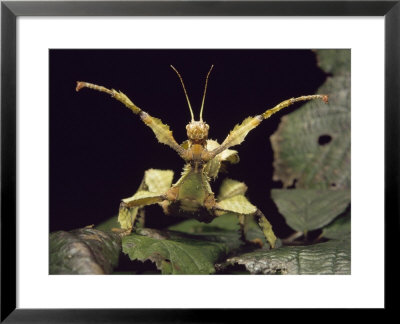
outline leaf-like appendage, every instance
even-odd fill
[[[68,232],[64,231],[55,232],[50,234],[49,265],[49,274],[107,274],[112,272],[113,268],[117,265],[121,248],[121,239],[119,235],[114,233],[102,231],[90,228],[84,228]]]
[[[278,207],[279,211],[285,218],[288,225],[297,231],[303,232],[318,229],[330,223],[333,219],[344,211],[350,202],[350,190],[338,190],[298,189],[273,189],[271,193],[272,198]]]
[[[223,145],[227,144],[229,148],[230,147],[238,145],[242,143],[249,132],[253,129],[258,126],[261,121],[261,120],[255,117],[247,117],[241,124],[237,124],[229,134],[222,144]]]
[[[119,223],[119,227],[122,229],[132,229],[132,228],[134,224],[140,207],[134,207],[130,208],[124,207],[120,207],[119,213],[117,219]]]
[[[294,112],[283,117],[279,128],[271,137],[271,141],[274,152],[274,171],[273,180],[282,181],[285,188],[290,186],[295,182],[295,188],[350,188],[350,72],[350,50],[344,50],[338,51],[325,50],[316,52],[321,61],[321,66],[333,74],[317,92],[330,95],[328,104],[318,101],[310,101]]]
[[[164,194],[171,186],[174,174],[175,173],[171,170],[150,169],[145,171],[144,181],[147,186],[147,187],[150,192]]]
[[[244,195],[247,190],[247,187],[245,183],[235,180],[227,178],[222,183],[220,187],[218,198],[220,201],[234,196],[237,195]]]
[[[329,242],[305,246],[289,246],[271,250],[261,250],[245,254],[228,259],[226,264],[237,264],[244,265],[249,272],[255,274],[289,274],[293,275],[306,274],[312,275],[323,274],[350,274],[351,270],[351,256],[350,245],[348,241],[329,241]]]
[[[207,162],[207,163],[204,170],[210,178],[216,178],[218,175],[220,171],[221,165],[223,162],[228,162],[233,164],[238,163],[240,159],[239,158],[238,151],[234,150],[227,149],[222,152],[216,155],[214,158]],[[220,145],[217,141],[211,140],[207,140],[207,150],[210,151],[214,150],[216,148]]]
[[[131,207],[136,206],[141,206],[153,204],[158,202],[162,200],[164,198],[160,197],[160,193],[155,193],[148,191],[140,190],[135,193],[132,197],[123,199],[122,200],[124,203]]]
[[[244,195],[238,195],[222,200],[217,203],[217,207],[226,211],[241,214],[247,215],[255,213],[257,209],[254,205],[252,205]]]
[[[219,156],[221,160],[221,162],[228,162],[232,164],[235,164],[239,162],[240,160],[238,153],[236,150],[227,149],[225,150],[216,156]]]

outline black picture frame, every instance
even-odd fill
[[[77,1],[1,1],[1,188],[1,322],[10,323],[78,323],[97,322],[106,323],[151,322],[210,322],[226,321],[230,318],[234,318],[236,310],[214,310],[212,314],[197,310],[137,309],[104,309],[100,310],[88,309],[16,309],[16,302],[16,180],[16,43],[17,39],[16,20],[18,16],[384,16],[385,22],[385,247],[389,246],[388,241],[389,231],[399,231],[399,158],[400,152],[399,141],[400,65],[400,0],[394,1],[146,1],[103,1],[99,2]],[[395,278],[388,271],[387,260],[385,256],[385,284]],[[390,300],[385,296],[385,308],[390,308]],[[390,295],[387,288],[384,296]]]

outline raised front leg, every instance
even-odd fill
[[[207,159],[211,159],[225,150],[233,146],[238,145],[242,143],[249,132],[257,127],[263,120],[267,119],[274,114],[279,111],[283,109],[292,105],[297,102],[313,100],[320,99],[327,103],[329,97],[326,95],[306,95],[308,96],[303,96],[286,100],[280,103],[274,107],[266,111],[260,115],[253,117],[249,117],[244,120],[241,124],[236,125],[223,142],[220,146],[214,149],[208,153]]]
[[[118,91],[94,84],[82,81],[77,81],[76,91],[79,91],[84,88],[87,88],[106,93],[110,95],[113,98],[119,101],[132,111],[133,113],[138,115],[145,124],[152,129],[158,141],[163,144],[167,145],[173,149],[174,149],[181,157],[185,150],[178,144],[174,138],[169,126],[165,124],[159,119],[151,116],[133,103],[125,94],[120,91]]]

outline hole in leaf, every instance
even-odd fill
[[[322,135],[320,136],[319,136],[318,140],[318,144],[322,146],[327,144],[331,142],[332,138],[330,135]]]

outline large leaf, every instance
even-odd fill
[[[342,240],[346,240],[350,239],[351,233],[351,220],[350,213],[351,212],[347,213],[342,217],[337,218],[334,222],[325,227],[322,232],[321,236],[330,239]]]
[[[68,232],[64,231],[55,232],[50,234],[49,269],[49,274],[107,274],[112,272],[113,268],[117,265],[121,248],[121,239],[119,235],[114,233],[108,233],[92,228],[84,228]]]
[[[240,228],[237,215],[233,213],[227,213],[216,218],[209,224],[202,223],[194,219],[187,220],[175,225],[168,227],[171,230],[189,234],[196,234],[199,238],[218,237],[218,241],[224,241],[230,251],[237,250],[244,242],[240,240]],[[270,248],[261,229],[254,219],[253,217],[245,216],[245,237],[247,241],[257,241],[261,243],[266,250]],[[282,243],[278,242],[278,246]]]
[[[238,219],[237,215],[230,213],[217,217],[210,223],[203,223],[198,221],[194,219],[189,219],[182,222],[178,224],[173,225],[169,227],[170,230],[177,231],[190,234],[201,234],[213,232],[238,231],[240,228],[238,223]]]
[[[274,153],[274,171],[273,180],[282,182],[285,189],[295,183],[295,188],[350,188],[350,50],[321,50],[316,53],[320,67],[334,75],[328,77],[324,84],[316,93],[329,95],[329,103],[325,104],[320,101],[310,101],[294,112],[283,117],[279,128],[271,137],[271,142]]]
[[[228,265],[233,265],[237,264],[242,265],[252,274],[319,274],[350,274],[351,267],[350,260],[350,241],[330,241],[328,242],[306,246],[288,246],[267,251],[265,250],[259,250],[254,252],[248,253],[228,259],[226,263],[219,265],[219,268],[224,268]]]
[[[135,260],[144,261],[149,260],[155,263],[158,269],[164,274],[210,274],[215,272],[214,264],[228,253],[227,245],[223,242],[219,241],[217,236],[204,236],[200,238],[196,235],[180,234],[177,232],[159,231],[147,229],[140,229],[140,235],[134,233],[123,238],[122,244],[124,253],[128,254],[131,260]]]
[[[306,232],[312,230],[318,229],[330,223],[333,219],[344,211],[350,202],[350,190],[331,190],[327,189],[323,190],[313,189],[273,189],[271,193],[272,198],[277,205],[279,211],[285,218],[288,225],[297,231]]]
[[[214,264],[222,260],[232,253],[236,253],[242,248],[243,244],[240,238],[238,219],[237,215],[230,213],[218,217],[209,224],[202,223],[192,219],[187,220],[178,224],[171,226],[168,231],[162,231],[149,229],[145,228],[136,230],[140,235],[135,233],[123,238],[123,252],[129,255],[132,260],[144,261],[149,260],[155,263],[158,269],[164,274],[209,274],[215,272]],[[252,218],[247,224],[249,228],[246,236],[248,240],[257,239],[262,242],[267,249],[268,247],[262,232],[255,222]]]

